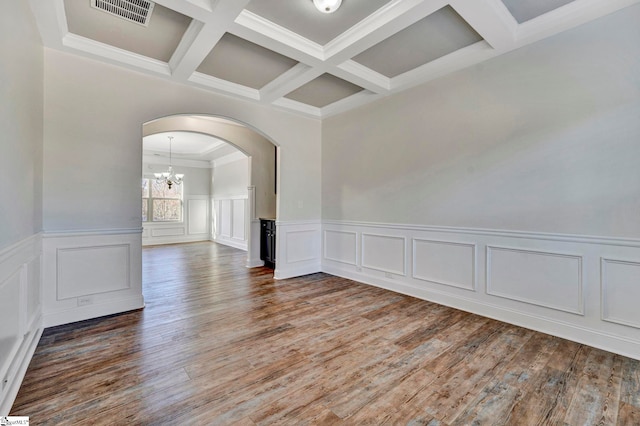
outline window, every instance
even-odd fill
[[[153,179],[142,178],[142,218],[143,222],[157,222],[182,221],[182,185],[173,185],[171,189],[164,183],[158,183]]]

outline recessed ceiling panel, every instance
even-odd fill
[[[462,19],[450,6],[446,6],[358,55],[352,58],[357,62],[379,73],[391,78],[418,67],[438,58],[482,40],[481,36]]]
[[[322,13],[315,8],[312,0],[252,0],[246,9],[276,24],[294,32],[320,45],[324,45],[356,24],[389,2],[391,0],[344,0],[341,6],[336,12],[329,14]]]
[[[573,0],[503,0],[503,2],[517,21],[520,23],[527,21],[534,18],[572,2]]]
[[[228,33],[226,33],[215,46],[196,71],[212,76],[256,89],[260,88],[297,64],[297,61],[284,56]]]
[[[191,18],[156,4],[147,27],[112,15],[100,10],[91,7],[91,1],[65,0],[64,3],[68,28],[71,33],[122,49],[165,62],[168,62],[183,36],[191,21]]]
[[[363,90],[363,88],[329,74],[324,74],[300,87],[286,96],[287,98],[306,104],[320,108],[350,96]]]
[[[169,136],[173,137],[171,148],[172,157],[177,158],[195,160],[204,160],[208,161],[213,160],[237,151],[236,148],[224,141],[209,135],[199,133],[175,131],[177,132],[164,132],[150,135],[143,137],[143,151],[144,155],[153,155],[158,157],[169,158]]]

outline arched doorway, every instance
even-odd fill
[[[279,180],[277,176],[279,156],[276,143],[245,124],[225,117],[197,114],[181,114],[155,119],[143,124],[143,137],[174,132],[189,132],[211,136],[228,144],[247,156],[248,180],[246,204],[243,208],[247,241],[247,267],[261,266],[259,237],[260,231],[259,218],[277,218],[279,198],[278,191]],[[224,224],[214,222],[221,218],[223,214],[230,215],[230,209],[242,207],[241,200],[210,198],[210,211],[214,214],[211,229],[220,229]],[[224,236],[224,231],[219,234]]]

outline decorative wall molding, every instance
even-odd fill
[[[488,294],[559,310],[580,315],[584,315],[583,284],[583,256],[553,252],[486,245],[486,290]],[[502,262],[495,258],[503,257]]]
[[[41,268],[42,256],[41,252],[42,234],[35,234],[0,251],[0,311],[2,315],[0,323],[0,415],[8,414],[19,389],[42,332],[42,299]]]
[[[476,244],[418,238],[412,238],[413,250],[412,262],[413,278],[424,281],[475,291],[477,284],[477,248]]]
[[[607,245],[640,248],[640,239],[581,235],[571,234],[537,232],[512,230],[502,230],[477,228],[435,226],[408,224],[397,224],[377,222],[362,222],[350,221],[322,220],[323,225],[358,226],[365,226],[371,229],[390,229],[392,230],[400,228],[404,230],[431,232],[479,235],[498,237],[521,238],[528,239],[583,243],[588,244]]]
[[[601,262],[601,320],[610,322],[640,329],[640,318],[638,314],[640,297],[640,257],[635,261],[607,258],[602,257]]]
[[[323,256],[325,259],[350,265],[357,265],[358,249],[358,234],[355,232],[324,230]]]
[[[402,276],[406,276],[406,238],[402,236],[394,236],[366,233],[361,233],[361,265],[362,267]]]
[[[144,246],[153,245],[183,243],[201,241],[207,241],[210,239],[211,213],[209,206],[209,195],[186,195],[184,201],[183,221],[177,222],[143,222],[142,241]]]
[[[141,233],[137,230],[129,234],[111,234],[79,233],[74,236],[67,235],[56,237],[50,235],[43,240],[43,324],[48,327],[98,317],[143,307],[141,261]]]
[[[327,220],[322,222],[322,271],[536,330],[634,358],[640,360],[640,314],[636,301],[640,299],[640,241],[631,239],[495,230]],[[406,265],[406,275],[399,274],[401,265]]]
[[[213,231],[212,240],[219,243],[247,251],[250,230],[248,221],[249,213],[249,199],[247,195],[232,195],[222,198],[215,198],[212,202],[215,218],[215,223]],[[259,227],[258,234],[254,234],[259,236]]]
[[[319,272],[321,269],[321,221],[276,221],[276,267],[274,274],[274,279],[284,279]]]

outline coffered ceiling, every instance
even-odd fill
[[[316,10],[311,0],[159,0],[155,2],[147,26],[131,22],[92,7],[91,0],[29,0],[46,46],[171,79],[175,81],[314,117],[322,118],[343,112],[393,93],[404,90],[566,30],[640,1],[636,0],[342,0],[342,6],[333,14],[324,14]]]

